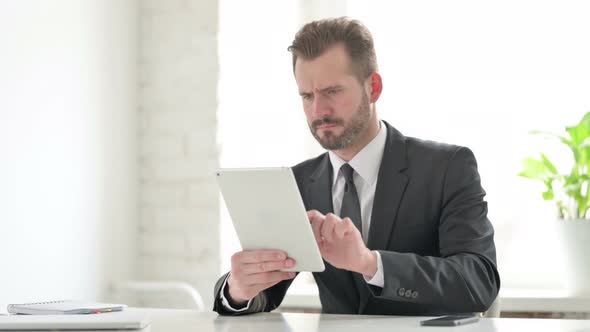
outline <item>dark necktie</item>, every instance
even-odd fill
[[[359,230],[362,235],[362,222],[361,217],[360,204],[357,191],[355,185],[353,181],[353,177],[354,169],[350,165],[346,163],[341,166],[341,170],[344,176],[345,180],[345,187],[342,201],[342,205],[340,215],[341,219],[347,217],[351,219],[353,223]]]

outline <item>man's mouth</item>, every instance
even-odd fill
[[[326,124],[322,125],[316,126],[316,129],[319,130],[325,130],[334,128],[338,125],[334,124]]]

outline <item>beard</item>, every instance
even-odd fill
[[[370,105],[367,94],[363,92],[363,97],[359,106],[351,119],[346,124],[343,118],[325,118],[318,120],[312,122],[309,126],[311,132],[314,137],[323,148],[327,150],[339,150],[347,148],[352,144],[357,141],[358,137],[367,130],[371,118]],[[331,130],[324,130],[322,137],[318,133],[318,127],[324,125],[328,125],[330,124],[344,126],[344,131],[339,135],[335,135]]]

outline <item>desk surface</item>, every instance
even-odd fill
[[[356,331],[367,331],[374,332],[385,331],[389,332],[394,331],[451,331],[455,330],[465,332],[469,331],[488,332],[515,331],[590,332],[590,320],[525,319],[506,318],[496,319],[482,319],[477,323],[452,328],[428,327],[419,326],[419,321],[425,317],[373,316],[329,315],[315,314],[287,313],[265,313],[236,317],[220,316],[212,312],[198,312],[186,310],[148,309],[130,309],[145,312],[151,319],[153,323],[144,332],[164,332],[173,331],[177,332],[192,331],[258,331],[262,332],[269,331],[301,331],[305,332],[324,331],[335,331],[339,332]]]
[[[579,296],[571,296],[566,291],[536,290],[501,289],[500,294],[500,306],[502,311],[507,312],[590,312],[590,296],[583,297]],[[320,310],[321,306],[318,295],[316,286],[314,284],[301,286],[296,289],[291,287],[281,305],[282,308],[299,308]]]

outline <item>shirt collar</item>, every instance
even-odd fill
[[[375,138],[370,142],[348,162],[364,181],[370,185],[374,183],[377,179],[386,141],[387,134],[385,125],[380,120],[380,128]],[[332,151],[328,151],[329,156],[333,169],[333,181],[332,185],[334,185],[338,177],[341,166],[347,162],[339,157]]]

